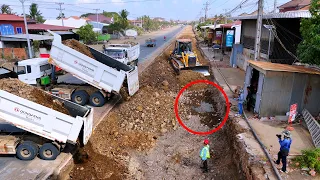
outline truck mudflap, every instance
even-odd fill
[[[93,108],[92,108],[89,113],[89,114],[85,120],[84,119],[83,129],[84,127],[83,132],[83,144],[86,145],[88,143],[89,139],[92,134],[93,130],[93,117],[94,111],[93,113]]]
[[[127,73],[127,77],[128,85],[129,95],[132,96],[139,90],[139,81],[138,68],[139,67],[135,66],[134,70],[131,71]]]

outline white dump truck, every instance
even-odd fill
[[[44,106],[20,97],[0,89],[0,154],[11,154],[15,155],[22,160],[33,160],[38,154],[41,159],[48,160],[54,160],[60,153],[63,150],[67,143],[73,144],[77,144],[77,141],[84,146],[87,143],[92,133],[93,125],[93,109],[75,104],[69,101],[53,96],[52,97],[62,102],[70,115],[65,114]]]
[[[114,93],[119,93],[122,87],[127,90],[129,95],[132,96],[139,90],[138,67],[136,66],[129,66],[118,61],[92,48],[88,47],[95,58],[95,60],[71,48],[62,44],[60,35],[51,32],[54,36],[54,40],[52,43],[50,58],[37,58],[20,61],[15,64],[13,70],[2,68],[0,68],[0,78],[12,77],[15,76],[20,80],[28,84],[42,86],[55,95],[71,101],[81,105],[89,104],[94,107],[99,107],[103,106],[108,98]],[[68,73],[66,74],[57,74],[55,65],[56,66]]]
[[[138,64],[138,60],[140,53],[140,45],[139,43],[135,44],[135,45],[131,43],[132,44],[127,43],[129,44],[109,44],[105,47],[102,49],[104,49],[104,53],[120,62],[128,65],[135,66]]]

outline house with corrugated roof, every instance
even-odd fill
[[[58,19],[47,19],[44,23],[44,24],[49,25],[60,26],[64,26],[74,28],[71,30],[75,32],[82,26],[84,26],[88,24],[88,21],[91,19],[85,18],[81,18],[77,16],[72,16],[68,18]]]
[[[302,39],[300,29],[300,25],[301,19],[305,18],[309,18],[312,16],[308,10],[299,10],[297,11],[290,11],[275,13],[269,13],[263,14],[262,18],[263,18],[262,22],[260,47],[260,60],[265,61],[276,63],[286,64],[290,65],[297,61],[296,53],[298,45]],[[233,17],[230,19],[242,21],[241,30],[240,46],[237,46],[238,49],[232,48],[236,53],[232,56],[230,60],[232,65],[236,65],[242,69],[245,70],[248,65],[247,61],[254,58],[255,36],[256,38],[257,14],[252,15],[248,14],[250,15],[245,15]]]
[[[303,10],[308,10],[310,6],[311,2],[311,0],[292,0],[278,7],[279,11],[282,12],[292,11]]]

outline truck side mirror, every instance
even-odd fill
[[[31,73],[31,66],[29,65],[27,65],[27,73]]]

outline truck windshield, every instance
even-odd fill
[[[17,66],[17,71],[16,71],[18,75],[22,74],[26,74],[26,70],[25,66]]]
[[[125,52],[117,50],[113,50],[107,49],[106,52],[107,55],[117,59],[121,59],[125,58]]]

